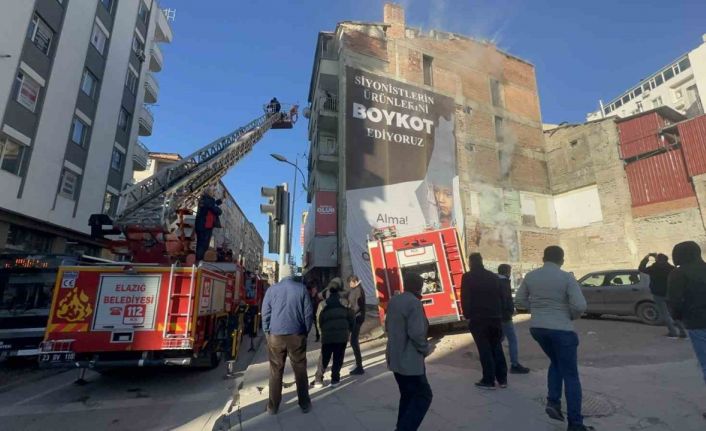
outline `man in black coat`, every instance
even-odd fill
[[[203,261],[205,253],[209,247],[213,229],[221,227],[219,217],[223,211],[218,207],[222,204],[222,199],[215,199],[213,196],[213,191],[211,187],[207,188],[199,201],[195,221],[195,230],[197,242],[196,247],[196,263]]]
[[[469,321],[469,328],[473,336],[479,355],[483,371],[483,378],[474,384],[479,388],[484,389],[495,389],[495,381],[502,388],[507,387],[507,365],[501,345],[502,335],[502,293],[497,276],[484,268],[481,253],[472,253],[469,258],[470,271],[463,275],[461,286],[461,297],[464,317]]]
[[[650,253],[643,258],[639,265],[638,271],[650,275],[650,289],[659,312],[668,328],[668,332],[667,336],[671,338],[687,338],[686,331],[682,322],[673,320],[668,309],[666,300],[668,285],[668,278],[670,273],[676,268],[669,263],[668,257],[664,254]],[[655,262],[649,266],[647,266],[651,257],[655,259]]]

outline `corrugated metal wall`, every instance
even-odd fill
[[[691,120],[678,125],[678,129],[681,140],[682,149],[686,162],[688,174],[692,176],[706,173],[706,115],[702,115]]]
[[[687,173],[682,152],[678,150],[673,150],[627,164],[625,168],[628,180],[632,201],[632,206],[637,206],[695,196],[694,190]]]
[[[664,146],[662,141],[659,136],[659,130],[666,125],[665,119],[655,111],[635,118],[620,122],[618,124],[620,136],[620,148],[621,158],[625,159],[656,150]]]

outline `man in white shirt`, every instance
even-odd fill
[[[548,373],[548,391],[546,412],[550,418],[563,421],[564,419],[561,409],[562,386],[565,386],[568,422],[568,431],[591,431],[594,427],[584,425],[581,412],[582,394],[581,385],[578,372],[577,355],[579,340],[574,328],[572,321],[578,319],[585,312],[587,305],[581,289],[573,275],[560,269],[564,262],[564,252],[559,246],[549,246],[544,251],[544,266],[527,274],[516,295],[519,303],[531,312],[530,333],[551,361]]]

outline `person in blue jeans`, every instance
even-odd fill
[[[530,272],[524,279],[516,295],[517,302],[531,312],[530,332],[549,359],[547,404],[545,411],[550,418],[563,421],[564,417],[561,408],[562,388],[565,394],[568,420],[568,431],[588,431],[596,428],[584,424],[581,411],[582,393],[577,359],[579,340],[572,321],[578,319],[585,312],[587,305],[581,289],[573,275],[560,269],[564,262],[564,250],[557,246],[549,246],[544,251],[544,266]]]
[[[503,310],[502,325],[503,338],[507,338],[511,366],[510,371],[511,374],[526,374],[530,372],[529,368],[525,367],[519,363],[518,342],[512,318],[515,312],[514,301],[513,302],[511,283],[510,277],[512,268],[509,264],[501,264],[498,268],[498,274],[499,284],[502,291]]]
[[[695,353],[700,364],[705,382],[706,382],[706,264],[701,255],[701,250],[698,244],[692,241],[678,243],[673,250],[672,259],[677,268],[670,273],[668,280],[667,301],[674,319],[682,321],[688,331]],[[702,414],[706,419],[706,413]]]

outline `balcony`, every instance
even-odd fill
[[[154,119],[152,114],[147,106],[143,105],[140,111],[139,122],[139,136],[152,136],[153,125]]]
[[[157,10],[156,26],[155,35],[155,40],[158,42],[162,42],[171,43],[173,38],[172,30],[164,11],[162,10]]]
[[[158,98],[159,89],[159,85],[156,79],[152,73],[147,73],[146,78],[144,83],[145,89],[145,94],[144,99],[145,103],[151,104],[156,102]]]
[[[133,171],[143,171],[147,169],[148,162],[149,158],[148,159],[149,152],[148,148],[142,143],[140,141],[136,141],[133,151]]]
[[[309,133],[310,139],[318,131],[324,131],[333,133],[337,133],[338,113],[338,96],[327,92],[320,92],[313,100],[311,108],[311,116],[309,124]]]
[[[163,55],[161,49],[157,43],[152,43],[152,47],[150,51],[151,53],[149,65],[149,70],[152,72],[160,72],[163,67]]]

